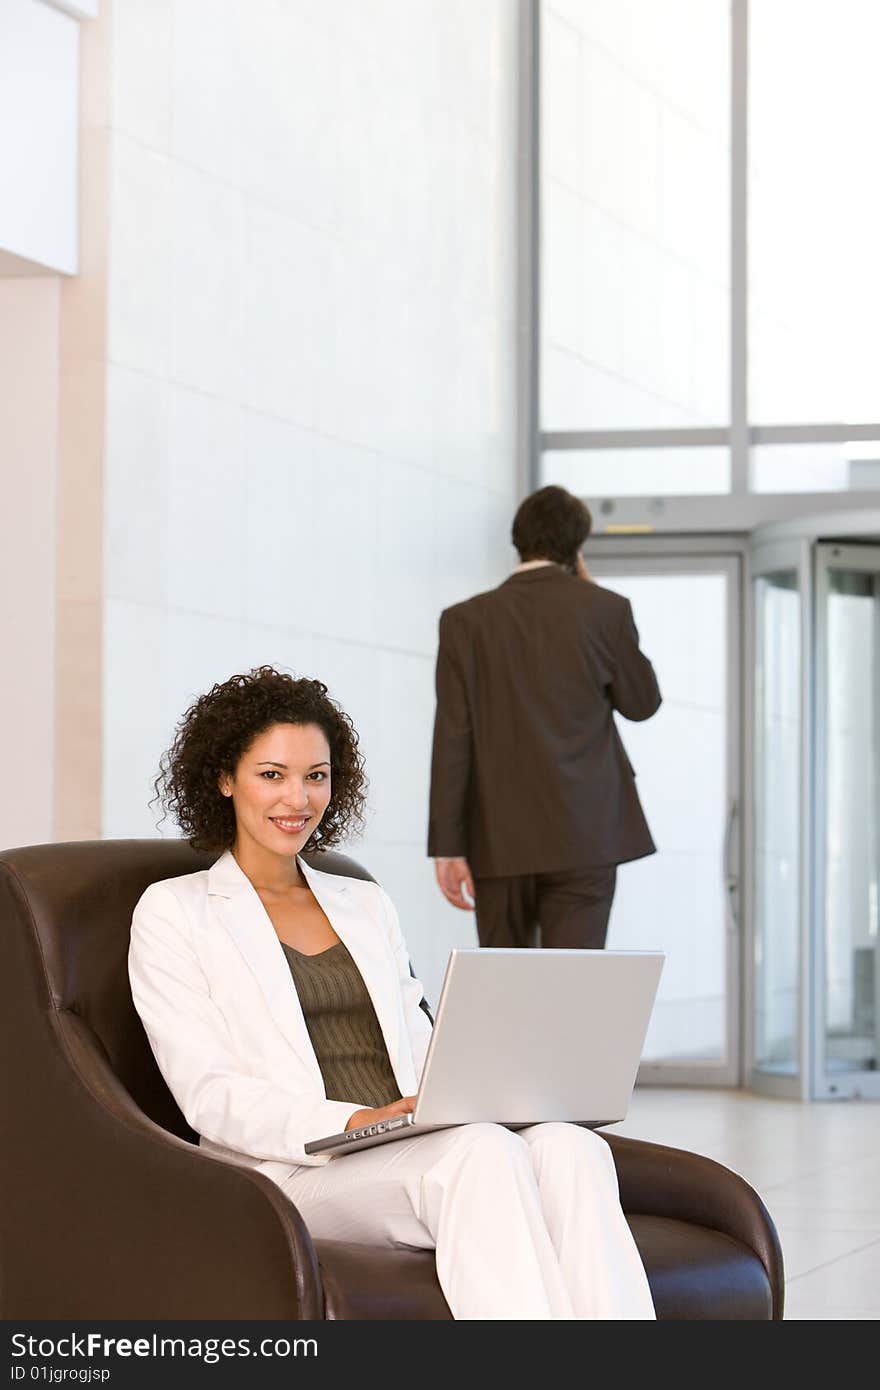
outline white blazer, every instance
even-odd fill
[[[273,926],[253,885],[227,850],[209,870],[153,883],[143,894],[134,910],[129,957],[129,973],[133,998],[161,1072],[175,1100],[204,1147],[283,1182],[293,1165],[326,1163],[326,1156],[307,1156],[302,1149],[306,1141],[342,1130],[361,1102],[328,1100],[287,960]],[[298,860],[299,867],[329,921],[357,964],[373,1003],[401,1095],[415,1094],[432,1027],[420,1004],[424,989],[410,973],[408,955],[392,901],[376,883],[321,872]]]

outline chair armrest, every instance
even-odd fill
[[[716,1161],[693,1152],[599,1131],[611,1148],[617,1171],[622,1206],[625,1213],[668,1217],[721,1232],[755,1252],[764,1267],[771,1287],[775,1319],[782,1316],[784,1293],[784,1268],[781,1248],[774,1222],[759,1195],[744,1178]]]
[[[42,1142],[31,1146],[26,1188],[37,1196],[31,1209],[7,1221],[14,1259],[5,1290],[4,1317],[206,1319],[322,1319],[324,1302],[316,1253],[302,1218],[277,1185],[261,1173],[206,1153],[157,1126],[141,1111],[112,1072],[89,1025],[72,1012],[60,1011],[51,1017],[67,1064],[56,1068],[51,1097],[43,1086],[32,1122]]]

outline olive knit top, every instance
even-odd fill
[[[363,1107],[382,1107],[401,1097],[372,1001],[359,971],[346,946],[341,941],[316,955],[305,954],[286,944],[282,944],[295,984],[311,1042],[319,1064],[328,1099],[354,1102]]]

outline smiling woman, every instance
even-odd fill
[[[231,848],[238,830],[236,797],[223,796],[231,787],[244,754],[252,763],[254,740],[265,737],[274,726],[310,727],[322,733],[325,741],[318,760],[333,790],[319,815],[310,813],[309,833],[303,841],[286,845],[285,853],[332,848],[362,826],[367,783],[358,738],[349,717],[329,698],[326,685],[318,680],[293,677],[264,665],[219,683],[193,703],[178,724],[175,740],[163,758],[156,786],[157,796],[194,848],[219,851]],[[283,782],[285,769],[272,764],[273,752],[264,750],[265,772],[277,771]],[[268,775],[264,780],[270,786],[278,779]],[[292,808],[281,804],[279,813]]]
[[[280,1185],[318,1238],[434,1249],[438,1279],[455,1318],[654,1318],[648,1282],[620,1204],[612,1152],[599,1134],[570,1124],[537,1124],[515,1132],[497,1124],[466,1124],[416,1134],[337,1158],[305,1152],[308,1140],[412,1112],[431,1031],[393,904],[376,882],[325,874],[301,853],[336,845],[361,818],[366,785],[355,730],[320,681],[294,678],[264,666],[217,685],[188,709],[162,765],[156,791],[194,846],[220,851],[211,869],[150,884],[134,910],[129,961],[132,995],[165,1081],[203,1147],[232,1161],[256,1167]]]
[[[220,778],[220,793],[232,799],[236,825],[232,855],[256,889],[281,941],[303,953],[312,955],[337,943],[339,939],[316,903],[295,858],[320,823],[331,799],[331,768],[329,743],[321,727],[315,724],[278,723],[258,735],[242,757],[234,773]]]

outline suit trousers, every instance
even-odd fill
[[[616,865],[585,870],[474,879],[476,920],[479,944],[486,947],[529,947],[536,944],[548,948],[604,948],[616,882]]]
[[[516,1131],[491,1123],[473,1123],[430,1132],[336,1157],[320,1167],[299,1166],[280,1184],[301,1213],[313,1238],[435,1249],[438,1280],[455,1319],[653,1319],[655,1315],[646,1274],[619,1201],[616,1172],[610,1148],[598,1134],[573,1124],[544,1123]]]

